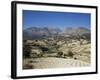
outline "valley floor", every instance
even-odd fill
[[[25,66],[25,63],[29,63],[31,65],[27,65],[26,68],[24,65],[24,69],[30,67],[28,66],[32,67],[29,69],[33,68],[31,69],[40,69],[53,68],[62,68],[75,67],[84,67],[89,66],[91,65],[87,62],[79,60],[69,59],[71,58],[67,59],[59,58],[52,57],[48,57],[46,58],[42,58],[30,59],[26,58],[28,59],[24,59],[23,63]]]

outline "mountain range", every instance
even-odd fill
[[[59,29],[60,28],[55,28],[41,27],[29,27],[31,28],[27,28],[23,30],[23,39],[32,39],[30,40],[35,39],[42,39],[49,38],[50,37],[59,35],[60,36],[72,36],[76,37],[79,36],[83,36],[83,35],[87,37],[91,36],[90,35],[90,29],[82,27],[73,27],[75,28],[71,27],[72,28],[69,27],[63,30]]]

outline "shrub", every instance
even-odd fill
[[[43,57],[43,54],[38,54],[38,57]]]
[[[64,54],[64,56],[67,56],[67,54]]]
[[[46,47],[40,46],[40,49],[44,52],[46,52],[50,50]]]
[[[30,57],[31,50],[31,46],[27,44],[24,44],[23,47],[23,56],[26,58]]]
[[[37,58],[38,56],[36,52],[32,52],[34,53],[30,53],[30,57],[33,58]]]
[[[34,69],[34,66],[30,64],[25,64],[23,67],[23,69]]]
[[[58,57],[62,57],[63,53],[64,52],[58,52],[57,55]]]
[[[75,60],[78,60],[76,59],[78,58],[74,57]]]
[[[74,56],[73,52],[70,50],[69,49],[68,54],[67,56],[72,57]]]

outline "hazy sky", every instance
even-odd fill
[[[23,25],[24,29],[27,28],[34,26],[43,27],[57,27],[62,29],[68,27],[85,27],[89,28],[91,25],[90,26],[91,22],[90,24],[91,16],[89,13],[77,13],[63,12],[56,12],[42,11],[35,11],[31,10],[33,11],[29,10],[23,10]]]

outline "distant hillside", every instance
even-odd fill
[[[89,41],[90,37],[90,29],[82,27],[76,27],[74,28],[66,28],[62,34],[62,35],[66,36],[66,35],[71,37],[74,38],[79,38],[77,37],[88,39]]]
[[[90,30],[86,28],[82,27],[77,27],[73,28],[66,28],[64,32],[65,33],[68,35],[68,34],[71,35],[80,35],[80,36],[86,33],[90,33]]]
[[[42,28],[36,27],[29,27],[31,28],[24,29],[23,32],[23,39],[43,39],[48,38],[54,36],[64,36],[64,37],[68,36],[74,38],[78,37],[82,37],[83,39],[83,37],[87,39],[87,38],[90,39],[90,30],[86,28],[82,27],[68,28],[66,28],[66,29],[62,31],[58,28],[54,28],[40,27]]]
[[[23,38],[26,39],[42,39],[50,37],[57,34],[57,33],[61,32],[61,30],[56,28],[52,28],[42,27],[44,28],[40,27],[42,28],[35,27],[31,27],[31,28],[24,29],[23,32]]]

